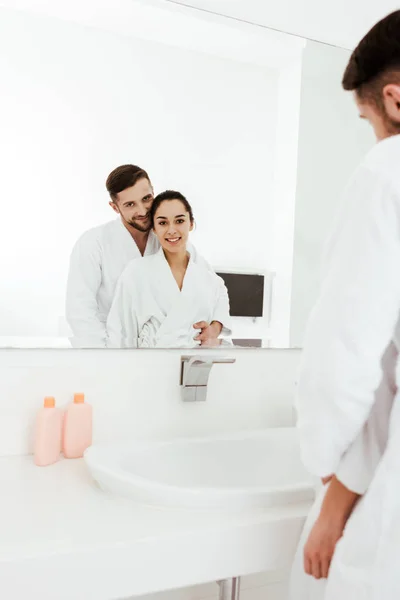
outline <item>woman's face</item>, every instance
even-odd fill
[[[168,252],[178,253],[186,250],[187,241],[189,236],[189,232],[193,230],[193,225],[190,220],[190,216],[181,200],[165,200],[159,206],[154,216],[154,231],[158,238],[163,249]]]

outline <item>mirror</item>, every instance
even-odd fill
[[[307,317],[318,290],[320,256],[345,183],[358,161],[373,144],[373,134],[357,118],[351,97],[341,90],[340,80],[350,51],[188,10],[172,10],[169,4],[120,1],[117,14],[111,2],[102,4],[97,15],[74,6],[40,8],[33,12],[0,8],[0,110],[2,177],[0,347],[196,347],[200,342],[193,339],[200,333],[204,347],[301,347]],[[147,217],[154,197],[167,190],[174,192],[161,198],[153,220]],[[111,186],[119,191],[111,197],[105,183],[112,172]],[[139,179],[131,167],[114,171],[125,164],[140,167]]]

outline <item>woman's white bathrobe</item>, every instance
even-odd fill
[[[356,172],[346,192],[342,211],[328,247],[321,293],[311,316],[305,341],[297,397],[298,421],[303,461],[312,473],[320,477],[336,473],[346,486],[357,491],[358,472],[368,466],[368,450],[361,442],[365,428],[376,418],[386,421],[387,439],[374,447],[378,453],[368,487],[349,520],[343,536],[337,544],[325,590],[321,587],[319,597],[315,595],[308,598],[374,600],[397,600],[400,595],[400,397],[396,394],[392,409],[390,397],[379,407],[383,397],[377,390],[394,370],[393,358],[386,364],[385,352],[393,351],[392,340],[396,343],[396,326],[400,311],[400,136],[394,136],[378,144],[368,155]],[[297,590],[292,588],[292,597],[302,599],[308,597],[302,593],[303,577]]]
[[[107,320],[108,347],[132,348],[137,347],[163,348],[178,347],[194,347],[199,344],[194,339],[200,332],[192,327],[198,321],[218,321],[224,324],[224,333],[229,335],[229,296],[221,294],[222,279],[204,266],[190,259],[181,289],[180,291],[162,249],[154,255],[131,261],[119,279],[114,298]]]

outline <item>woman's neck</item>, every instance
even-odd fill
[[[166,259],[171,269],[186,269],[189,262],[190,256],[186,249],[185,249],[178,253],[173,253],[163,250]]]

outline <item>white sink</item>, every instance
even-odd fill
[[[133,499],[138,502],[157,506],[234,511],[275,506],[313,499],[315,481],[306,471],[301,463],[297,433],[294,428],[276,428],[267,430],[201,438],[179,439],[164,441],[134,441],[93,446],[86,451],[85,460],[92,475],[103,490]]]

